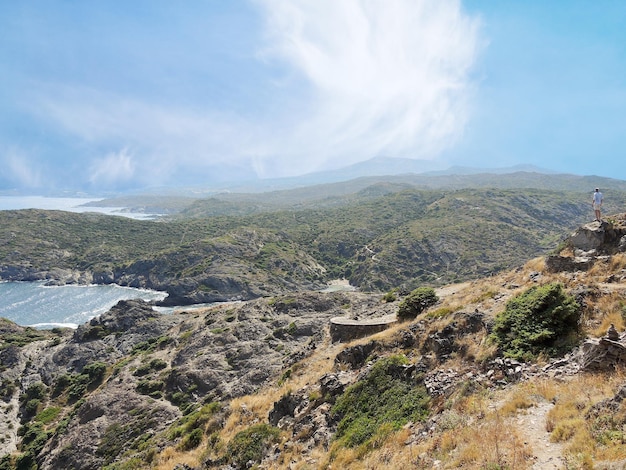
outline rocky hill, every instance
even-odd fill
[[[473,189],[430,191],[411,189],[391,192],[387,186],[371,186],[339,202],[335,197],[313,207],[294,207],[245,215],[206,215],[163,221],[142,221],[95,214],[78,214],[42,210],[0,211],[0,280],[46,280],[51,283],[108,283],[166,291],[168,305],[183,305],[204,302],[242,300],[319,289],[332,280],[344,278],[363,291],[382,292],[395,288],[408,292],[420,284],[435,286],[475,279],[517,266],[521,260],[551,252],[562,238],[588,216],[590,209],[587,194],[529,189]],[[612,204],[618,204],[623,193],[612,192]]]
[[[406,321],[387,322],[387,330],[370,335],[356,326],[394,315],[410,296],[400,290],[379,294],[309,291],[220,304],[161,316],[141,301],[121,302],[105,314],[74,330],[37,331],[4,321],[0,325],[0,469],[120,469],[291,468],[296,469],[341,468],[625,468],[626,391],[626,333],[626,223],[623,215],[614,215],[605,222],[586,224],[569,237],[558,255],[533,259],[519,267],[487,278],[436,288],[437,301]],[[329,329],[331,318],[346,317],[344,337],[333,342]],[[545,318],[563,319],[566,311],[577,320],[573,323],[544,323]],[[522,311],[527,321],[506,322]]]

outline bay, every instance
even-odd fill
[[[141,299],[148,301],[165,299],[167,293],[112,285],[83,285],[45,286],[45,282],[0,282],[0,316],[8,319],[22,326],[32,326],[38,328],[51,328],[57,326],[61,326],[74,328],[107,311],[120,300]]]
[[[151,220],[159,216],[157,214],[127,211],[125,207],[111,207],[89,206],[88,203],[100,201],[102,199],[92,198],[50,197],[38,196],[0,196],[0,210],[42,209],[45,210],[59,210],[78,213],[92,212],[96,212],[108,215],[113,215],[142,220]]]

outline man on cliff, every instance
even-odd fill
[[[595,192],[593,194],[592,202],[592,206],[595,212],[596,221],[602,222],[601,221],[601,208],[603,200],[603,196],[601,192],[600,193],[599,188],[595,188]]]

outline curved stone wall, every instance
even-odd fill
[[[335,317],[330,319],[330,334],[333,342],[346,342],[355,339],[371,335],[384,330],[397,322],[396,315],[388,315],[383,317],[372,319],[357,320],[344,317]]]

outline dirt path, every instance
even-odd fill
[[[554,405],[548,401],[541,399],[536,405],[525,410],[513,419],[521,435],[524,436],[525,442],[532,450],[534,459],[531,469],[536,470],[561,469],[566,468],[566,462],[562,457],[563,445],[559,443],[550,442],[550,434],[546,430],[546,416],[549,411]]]

